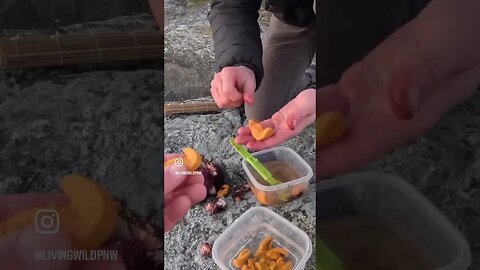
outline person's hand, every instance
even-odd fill
[[[160,31],[164,31],[164,1],[162,0],[149,0],[149,2],[150,8],[158,25]]]
[[[175,165],[170,165],[164,169],[164,226],[166,232],[170,231],[184,216],[193,205],[202,201],[206,198],[207,194],[206,188],[204,185],[204,178],[202,174],[187,175],[187,168],[183,165],[179,167]],[[180,157],[180,154],[167,154],[165,157],[165,161]]]
[[[279,111],[273,115],[271,119],[268,119],[260,123],[266,128],[269,127],[273,128],[275,132],[273,136],[262,141],[258,141],[253,137],[249,128],[247,127],[241,127],[238,131],[238,135],[235,139],[236,143],[245,145],[252,150],[261,150],[282,144],[289,139],[296,136],[301,133],[302,130],[314,122],[316,117],[316,98],[316,89],[308,89],[303,91],[296,97],[288,103]]]
[[[239,66],[237,67],[225,67],[219,72],[215,74],[214,78],[211,82],[211,93],[218,107],[223,108],[235,108],[241,106],[244,101],[248,104],[252,105],[254,102],[254,95],[256,87],[256,80],[254,72],[250,68],[243,66]]]
[[[480,10],[480,0],[458,1],[438,0],[432,2],[416,19],[407,24],[392,35],[365,58],[346,71],[338,84],[319,89],[317,96],[317,113],[332,111],[346,112],[349,123],[349,133],[337,142],[323,149],[317,149],[318,179],[329,177],[359,169],[397,147],[422,135],[431,128],[440,117],[451,108],[471,96],[480,83],[480,18],[476,11]]]
[[[52,260],[48,261],[43,261],[36,257],[36,252],[41,251],[47,252],[57,250],[75,250],[75,247],[67,233],[60,229],[57,233],[51,234],[41,234],[34,229],[34,223],[32,225],[6,235],[0,238],[0,261],[1,269],[10,270],[44,270],[91,270],[125,270],[126,268],[120,258],[116,261],[56,261]],[[0,195],[0,223],[14,215],[27,210],[38,207],[47,207],[50,203],[60,207],[67,204],[68,200],[64,194],[32,194]]]

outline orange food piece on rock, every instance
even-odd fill
[[[275,134],[273,133],[275,133],[273,128],[264,128],[258,121],[254,120],[249,120],[248,125],[253,137],[257,140],[260,141],[267,139],[272,136]]]
[[[223,198],[228,194],[230,190],[230,186],[226,184],[222,185],[221,189],[217,192],[217,196]]]

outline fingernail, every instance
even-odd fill
[[[248,95],[245,95],[244,99],[247,104],[249,105],[253,105],[254,101],[253,103],[253,99],[252,96]]]
[[[59,231],[53,234],[43,234],[36,231],[33,228],[24,232],[19,238],[15,248],[19,257],[22,261],[24,269],[39,270],[64,270],[69,269],[71,263],[67,260],[63,260],[59,259],[55,260],[52,257],[56,252],[59,257],[61,251],[72,249],[72,244],[69,237],[66,233]]]

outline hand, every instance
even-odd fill
[[[202,175],[191,175],[181,174],[181,172],[188,172],[185,166],[178,167],[174,165],[170,165],[164,169],[164,200],[165,204],[164,209],[164,226],[166,232],[171,230],[183,217],[193,205],[202,201],[206,198],[207,194],[206,188],[204,185],[204,179]],[[169,154],[165,156],[165,161],[182,156],[179,154]]]
[[[217,105],[221,108],[235,108],[241,106],[244,101],[251,105],[254,103],[254,94],[256,87],[256,81],[254,72],[251,69],[244,66],[239,66],[237,67],[226,67],[221,70],[221,72],[215,74],[214,78],[211,82],[211,93]]]
[[[318,179],[329,177],[359,169],[397,147],[426,133],[444,113],[473,94],[480,83],[480,36],[479,32],[480,20],[475,11],[480,9],[480,2],[471,0],[461,2],[438,0],[432,2],[417,18],[397,31],[360,62],[354,65],[344,73],[339,83],[319,90],[317,97],[317,113],[335,110],[348,113],[349,133],[339,141],[323,149],[317,149]]]
[[[158,25],[160,31],[164,31],[164,1],[162,0],[149,0],[149,2],[150,8]]]
[[[269,127],[273,128],[275,132],[273,136],[263,141],[258,141],[253,137],[249,128],[247,127],[241,127],[238,131],[238,135],[235,140],[236,143],[245,145],[252,150],[260,150],[270,148],[281,144],[291,138],[296,136],[301,133],[302,130],[314,122],[316,117],[316,98],[316,89],[308,89],[303,91],[286,105],[278,112],[273,115],[271,119],[268,119],[260,123],[266,128]]]
[[[54,234],[42,234],[37,232],[32,223],[32,226],[24,228],[0,238],[0,262],[2,269],[11,270],[70,270],[75,269],[80,270],[87,269],[100,270],[104,269],[109,270],[126,270],[124,264],[120,261],[111,262],[107,261],[76,262],[70,261],[42,261],[35,258],[35,251],[40,250],[47,252],[50,250],[74,250],[75,248],[67,233],[61,230]],[[36,207],[40,207],[48,205],[52,203],[58,206],[63,206],[67,204],[68,200],[64,194],[19,194],[17,195],[4,195],[0,196],[0,222],[4,221],[8,218],[16,214]]]

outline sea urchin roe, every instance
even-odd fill
[[[222,185],[221,189],[217,192],[217,196],[220,197],[224,198],[229,192],[230,190],[230,186],[226,184],[225,184],[223,185]]]
[[[316,141],[317,147],[324,147],[332,143],[341,137],[346,133],[347,129],[347,120],[341,113],[337,112],[329,112],[320,115],[316,117]]]
[[[251,257],[251,250],[247,248],[241,251],[237,257],[233,260],[233,264],[237,269],[248,270],[291,270],[293,267],[293,263],[290,261],[285,261],[289,255],[288,250],[278,247],[273,248],[273,239],[271,236],[267,236],[260,244],[255,254],[255,258]]]
[[[260,141],[267,139],[272,136],[275,134],[273,133],[275,133],[273,128],[265,128],[257,121],[253,120],[249,120],[248,125],[253,137],[257,140]]]
[[[199,169],[202,163],[202,157],[198,152],[191,148],[188,147],[183,149],[184,154],[177,158],[174,158],[164,162],[164,168],[168,167],[174,164],[175,164],[177,159],[180,158],[187,169],[187,170],[191,171],[195,171]]]
[[[281,257],[288,257],[288,252],[286,249],[282,248],[273,248],[268,251],[266,255],[267,258],[272,260],[276,260]]]
[[[266,255],[267,251],[271,249],[272,248],[272,244],[273,238],[270,236],[268,236],[261,242],[255,254],[256,257],[259,258],[263,257]]]
[[[94,181],[79,175],[69,175],[64,178],[60,184],[61,188],[70,200],[70,204],[59,209],[53,205],[49,206],[49,209],[56,210],[59,214],[59,222],[72,238],[78,248],[85,249],[95,249],[100,247],[113,233],[118,223],[118,208],[114,201],[104,189]],[[11,232],[32,224],[39,209],[31,209],[11,217],[0,225],[0,231],[6,233]]]
[[[233,265],[239,268],[247,264],[248,263],[248,259],[251,257],[251,253],[250,249],[245,249],[241,251],[237,258],[233,260]]]

